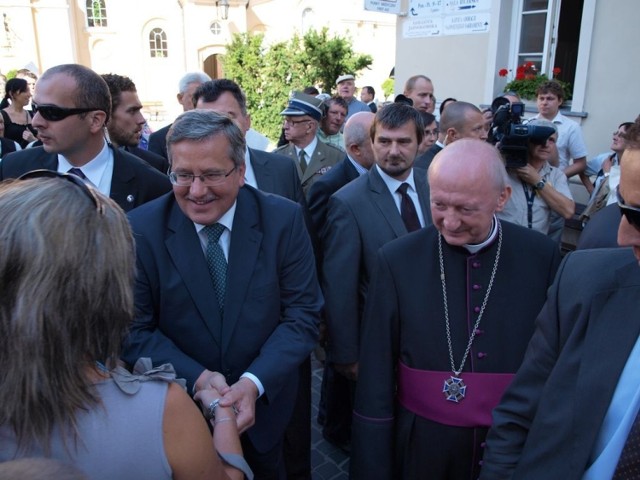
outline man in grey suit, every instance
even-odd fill
[[[111,98],[107,84],[99,75],[86,67],[75,64],[65,64],[50,68],[39,78],[37,91],[33,99],[33,124],[38,130],[43,146],[15,152],[5,157],[0,164],[0,179],[15,178],[31,170],[45,169],[76,174],[118,203],[123,210],[128,211],[169,191],[172,187],[167,177],[136,156],[112,147],[105,139],[104,130],[111,113]]]
[[[481,474],[481,479],[573,479],[577,480],[638,478],[640,467],[637,447],[640,436],[640,377],[637,370],[640,357],[640,235],[640,124],[636,123],[626,134],[629,144],[622,157],[618,201],[619,212],[618,243],[622,248],[589,250],[572,252],[564,260],[537,321],[537,327],[518,373],[493,413],[493,424],[488,436]]]
[[[357,378],[360,324],[370,278],[378,249],[390,241],[431,223],[426,172],[412,169],[424,131],[424,126],[418,111],[407,105],[394,103],[381,108],[376,114],[371,131],[375,164],[367,174],[349,183],[330,198],[325,227],[322,233],[323,260],[322,285],[325,301],[328,336],[327,358],[335,372],[351,380],[351,391]],[[343,446],[350,442],[350,429],[342,427],[339,432],[323,431],[325,438]],[[331,417],[325,421],[332,425]]]
[[[306,196],[312,184],[344,158],[344,152],[337,148],[319,141],[316,134],[321,120],[324,113],[322,100],[300,92],[294,92],[285,110],[281,114],[284,118],[284,134],[289,143],[273,151],[288,156],[296,162],[304,193]]]

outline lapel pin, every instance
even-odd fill
[[[133,195],[129,195],[126,197],[126,201],[129,203],[133,203],[134,201],[134,197]]]

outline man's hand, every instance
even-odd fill
[[[240,434],[255,424],[255,403],[258,396],[258,389],[254,382],[248,378],[240,378],[239,381],[232,385],[225,393],[220,401],[220,406],[225,407],[229,407],[235,405],[237,412],[237,425]]]
[[[515,170],[519,178],[530,185],[535,185],[541,181],[541,176],[531,165],[527,164],[526,166],[520,167]]]
[[[340,374],[344,376],[348,379],[353,381],[357,381],[358,373],[358,364],[356,361],[355,363],[345,364],[338,364],[334,363],[333,368]]]
[[[213,372],[205,369],[195,382],[195,390],[196,392],[203,389],[212,388],[216,389],[222,396],[231,389],[227,384],[224,376],[218,372]]]

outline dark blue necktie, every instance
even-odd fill
[[[224,302],[226,286],[227,262],[223,250],[219,243],[219,239],[225,229],[224,225],[218,223],[204,227],[207,238],[206,256],[208,267],[214,286],[221,316],[222,318],[224,311]]]
[[[87,178],[80,168],[74,168],[76,167],[69,169],[67,173],[69,173],[75,175],[84,180],[88,179]]]

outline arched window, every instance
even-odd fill
[[[88,27],[107,27],[107,15],[106,8],[104,0],[86,0],[87,23]]]
[[[168,55],[167,41],[167,37],[166,33],[163,29],[159,28],[154,28],[149,32],[150,55],[153,58],[166,58]]]

